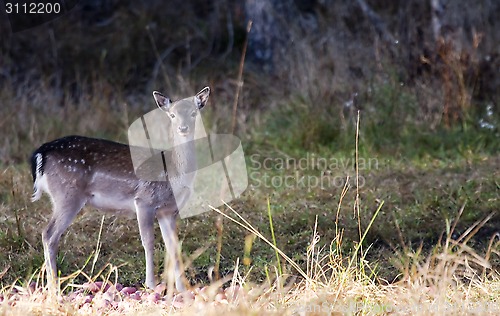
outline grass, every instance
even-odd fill
[[[238,211],[232,215],[238,223],[225,219],[222,237],[220,275],[227,280],[226,286],[237,284],[245,290],[245,299],[216,302],[215,298],[201,300],[189,307],[175,308],[169,305],[129,303],[120,313],[175,311],[190,313],[202,307],[207,315],[223,309],[236,314],[269,312],[290,314],[294,312],[321,313],[328,310],[337,313],[383,314],[391,312],[419,314],[495,313],[499,294],[499,248],[498,239],[493,238],[498,226],[499,176],[498,172],[499,158],[489,136],[480,130],[451,130],[426,134],[398,133],[399,137],[412,141],[392,143],[387,150],[377,149],[376,141],[382,132],[386,140],[392,132],[380,127],[374,136],[372,130],[378,119],[362,118],[359,155],[360,205],[359,217],[354,213],[356,197],[354,187],[356,175],[352,124],[318,145],[315,141],[322,129],[307,134],[307,124],[293,136],[291,142],[280,143],[280,127],[271,127],[276,114],[271,112],[266,122],[270,127],[262,133],[253,132],[253,142],[245,144],[251,184],[246,193],[223,212]],[[27,99],[16,100],[21,112],[13,116],[15,127],[27,121],[37,121],[29,133],[2,124],[3,132],[12,136],[13,141],[4,147],[1,174],[0,262],[5,262],[3,268],[0,312],[12,314],[30,313],[75,314],[79,310],[88,313],[107,311],[112,314],[119,309],[106,309],[97,303],[79,305],[65,299],[52,301],[43,294],[27,294],[30,279],[36,280],[43,262],[40,233],[50,214],[50,202],[45,198],[33,205],[29,200],[32,185],[28,166],[25,160],[34,145],[67,132],[121,139],[124,135],[120,131],[133,116],[119,111],[120,95],[108,113],[106,103],[97,99],[88,101],[93,110],[90,114],[79,102],[45,116],[28,110]],[[126,285],[140,285],[144,276],[144,261],[136,221],[109,216],[103,217],[89,210],[77,218],[62,240],[57,263],[63,276],[77,273],[64,284],[82,284],[90,279],[97,281],[118,265],[117,280]],[[186,274],[191,283],[197,285],[210,284],[211,270],[217,258],[217,229],[215,212],[208,212],[179,222],[184,255],[193,259]],[[443,144],[421,154],[416,147],[427,137],[427,141]],[[163,247],[158,236],[155,261],[162,272]],[[64,111],[71,111],[79,117],[68,116],[69,125],[61,125],[52,117],[64,115]],[[35,108],[50,91],[41,91],[30,99]],[[123,117],[104,130],[97,130],[116,115]],[[322,186],[299,179],[326,179]],[[300,114],[304,122],[312,121],[305,110]],[[244,242],[252,235],[260,236],[250,244]],[[98,112],[100,124],[92,125]],[[248,223],[244,225],[236,214],[240,214]],[[352,189],[343,190],[346,180]],[[13,106],[2,109],[11,114]],[[290,125],[299,130],[299,121]],[[97,256],[96,240],[101,240]],[[239,258],[245,258],[243,266],[238,263]],[[116,297],[120,301],[127,301],[127,297]],[[462,136],[466,137],[464,142],[456,140]],[[364,236],[360,244],[360,229]],[[13,295],[13,283],[18,292]]]
[[[95,293],[93,303],[78,303],[65,296],[55,300],[39,292],[30,293],[27,286],[18,286],[13,294],[12,287],[4,287],[1,294],[4,301],[0,306],[0,310],[10,314],[33,313],[67,314],[84,313],[133,314],[138,312],[167,313],[175,311],[188,314],[202,310],[207,315],[223,312],[235,314],[271,313],[288,314],[298,313],[317,314],[327,313],[380,315],[389,313],[422,315],[457,314],[493,314],[498,312],[499,282],[498,274],[491,268],[487,260],[480,256],[462,241],[457,241],[451,236],[459,218],[447,228],[447,234],[430,255],[413,254],[401,255],[401,259],[407,259],[405,269],[400,270],[404,277],[398,282],[386,283],[377,276],[377,268],[367,261],[366,254],[373,250],[369,249],[361,253],[359,243],[354,253],[344,253],[342,244],[345,237],[341,232],[325,246],[321,245],[322,236],[317,229],[320,225],[316,218],[305,257],[308,266],[305,270],[284,252],[274,245],[272,234],[261,232],[241,214],[229,206],[227,212],[217,211],[228,220],[254,234],[284,259],[284,274],[277,272],[260,285],[251,281],[237,262],[233,267],[233,272],[229,284],[231,289],[239,289],[236,296],[225,294],[224,299],[218,301],[215,295],[204,296],[198,293],[192,303],[182,307],[176,307],[163,301],[154,303],[131,301],[124,295],[116,296],[117,308],[108,308],[99,303],[105,300],[105,293]],[[384,208],[385,203],[381,202],[363,233],[363,239],[369,235],[370,225],[376,222],[378,212]],[[217,282],[206,291],[217,293]],[[338,207],[342,212],[344,200],[340,200]]]
[[[64,295],[55,299],[47,296],[45,291],[31,293],[30,283],[39,279],[43,262],[41,232],[50,215],[51,207],[47,197],[33,204],[29,200],[32,182],[27,161],[30,154],[40,144],[67,134],[81,134],[126,142],[126,131],[130,122],[153,107],[152,99],[136,87],[174,85],[179,94],[193,92],[202,80],[185,77],[182,71],[161,70],[156,81],[147,74],[133,74],[151,62],[151,43],[161,45],[140,32],[149,20],[139,12],[138,26],[130,25],[137,41],[115,43],[121,49],[101,52],[102,60],[95,57],[98,52],[71,45],[60,47],[62,57],[80,62],[77,68],[65,68],[64,77],[84,66],[97,69],[95,73],[78,81],[77,75],[67,86],[57,86],[48,78],[27,78],[25,82],[6,81],[0,87],[0,133],[6,136],[0,144],[0,314],[152,313],[156,312],[258,314],[264,313],[287,314],[390,314],[498,314],[500,293],[498,228],[500,223],[498,119],[490,117],[496,129],[483,129],[476,121],[482,113],[472,113],[459,124],[446,127],[426,118],[415,88],[402,86],[392,77],[371,83],[359,96],[356,107],[330,91],[330,79],[310,51],[305,51],[303,69],[298,69],[297,81],[286,95],[268,77],[248,73],[237,120],[237,131],[245,147],[250,185],[244,195],[219,211],[226,215],[221,226],[214,210],[179,222],[179,230],[187,265],[186,276],[196,290],[205,285],[215,293],[207,298],[198,293],[192,306],[175,307],[166,299],[160,304],[150,304],[119,295],[113,298],[127,307],[123,309],[100,305],[105,293],[95,293],[96,303],[78,303],[70,299],[73,288],[91,280],[107,280],[140,287],[144,277],[144,259],[136,221],[101,214],[89,209],[78,217],[62,239],[57,260],[62,276],[71,276],[63,283]],[[221,74],[213,74],[214,98],[206,114],[212,129],[228,130],[233,118],[228,117],[234,83]],[[242,287],[238,299],[215,300],[221,284],[213,279],[213,270],[220,260],[219,272],[225,288]],[[155,255],[158,272],[163,270],[164,249],[158,233]],[[358,149],[355,144],[356,118],[355,111],[358,107],[362,109]],[[202,66],[197,74],[204,78],[217,66]],[[116,12],[117,21],[127,21],[125,10]],[[184,61],[192,51],[185,51],[174,58]],[[180,38],[164,38],[168,42],[185,42]],[[175,73],[174,83],[169,83],[167,73]],[[270,104],[257,109],[252,108],[259,103]],[[104,61],[124,59],[123,64]],[[359,191],[355,190],[356,179],[360,182]],[[133,66],[136,59],[145,64]],[[298,76],[309,70],[309,76]]]

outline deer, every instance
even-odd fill
[[[31,166],[34,185],[32,198],[33,202],[39,200],[44,192],[49,195],[52,206],[52,215],[42,234],[46,274],[49,288],[54,288],[57,280],[56,257],[61,236],[71,224],[82,209],[86,205],[102,211],[125,215],[137,219],[141,241],[145,253],[146,277],[144,285],[148,288],[153,288],[157,285],[154,272],[154,219],[158,220],[162,236],[170,263],[169,280],[175,280],[175,288],[180,292],[185,290],[177,232],[176,218],[192,193],[194,179],[192,170],[196,170],[196,161],[194,143],[194,134],[196,118],[207,103],[210,93],[210,87],[205,87],[194,96],[173,102],[166,96],[156,91],[152,93],[157,106],[165,113],[170,122],[168,130],[169,136],[174,145],[172,150],[164,152],[178,176],[169,176],[169,170],[161,170],[169,181],[153,181],[139,177],[134,170],[131,154],[131,146],[107,140],[80,136],[67,136],[44,144],[34,151],[31,157]],[[174,195],[174,185],[182,189]],[[190,176],[182,177],[184,170]]]

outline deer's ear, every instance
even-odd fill
[[[159,92],[154,90],[153,95],[157,105],[160,109],[164,111],[168,111],[169,110],[171,105],[171,101],[170,99]]]
[[[195,99],[197,103],[199,109],[201,110],[207,103],[210,93],[210,88],[208,87],[206,87],[196,94]]]

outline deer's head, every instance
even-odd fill
[[[178,101],[173,102],[167,97],[156,91],[153,92],[153,96],[159,108],[167,114],[171,122],[171,127],[175,134],[184,137],[194,135],[195,122],[200,110],[206,105],[210,94],[210,87],[205,87],[193,97],[186,98]]]

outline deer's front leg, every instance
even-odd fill
[[[135,203],[140,234],[143,247],[144,247],[146,263],[146,278],[145,285],[149,288],[153,288],[156,286],[154,272],[154,227],[153,225],[155,216],[154,209],[149,208],[143,205],[141,205],[140,201],[136,200]]]
[[[175,280],[176,289],[181,292],[186,290],[185,286],[183,282],[181,266],[181,257],[176,228],[176,217],[173,215],[167,215],[165,216],[158,216],[158,219],[162,235],[166,248],[168,255],[169,263],[165,265],[165,274],[167,277],[167,281],[171,281]]]

